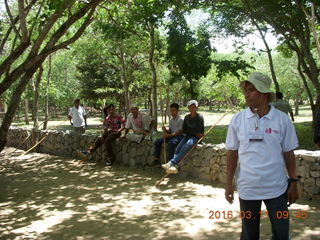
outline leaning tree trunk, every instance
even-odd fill
[[[39,66],[35,65],[35,66],[27,71],[20,81],[18,85],[15,89],[11,98],[10,102],[8,106],[8,110],[6,113],[0,128],[0,152],[2,151],[6,144],[7,140],[7,136],[9,129],[14,117],[16,111],[20,103],[21,99],[21,97],[27,85]]]
[[[152,118],[154,121],[154,129],[157,130],[157,122],[158,124],[157,117],[158,117],[157,110],[157,77],[156,70],[154,62],[155,43],[154,34],[154,25],[151,23],[149,26],[150,43],[149,56],[149,63],[152,75],[152,110],[153,108],[152,114]]]
[[[40,47],[47,33],[53,26],[55,22],[60,16],[58,13],[51,18],[55,20],[44,26],[48,27],[41,33],[39,38],[31,49],[29,54],[25,61],[21,64],[6,77],[3,80],[0,84],[0,97],[15,81],[20,80],[12,95],[8,109],[0,128],[0,153],[3,149],[7,141],[7,135],[15,113],[18,106],[21,100],[21,96],[33,75],[41,65],[49,54],[57,51],[66,47],[77,40],[83,33],[87,26],[91,23],[93,14],[97,5],[99,4],[101,0],[91,0],[76,12],[69,17],[52,35],[43,49],[39,52]],[[65,34],[67,30],[75,24],[80,19],[87,15],[81,26],[76,31],[72,37],[62,42],[58,42]],[[7,64],[12,60],[7,58],[1,65],[8,65],[7,69],[11,64]],[[0,77],[2,68],[0,67]],[[63,3],[69,3],[67,0]]]

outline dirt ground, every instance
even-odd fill
[[[133,169],[122,166],[105,167],[94,163],[79,164],[79,160],[54,156],[45,154],[33,153],[22,155],[23,151],[12,148],[6,148],[0,155],[0,239],[20,240],[25,239],[74,239],[78,240],[89,239],[110,239],[114,240],[137,239],[184,239],[188,240],[193,239],[239,239],[241,224],[238,199],[231,205],[224,200],[224,191],[221,185],[210,185],[197,181],[179,176],[172,176],[167,184],[157,188],[153,185],[164,173],[159,169]],[[299,240],[320,239],[320,202],[313,200],[299,200],[297,204],[293,204],[290,208],[291,231],[293,240]],[[270,225],[264,208],[262,212],[261,239],[271,239]],[[209,219],[211,214],[216,219]]]

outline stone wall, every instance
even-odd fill
[[[43,153],[47,153],[60,156],[77,157],[76,150],[86,150],[90,144],[92,144],[98,136],[89,134],[77,135],[60,131],[51,130],[34,132],[30,130],[18,128],[11,128],[9,131],[7,146],[11,146],[26,150],[32,147],[36,141],[42,141],[37,147],[32,150]],[[183,176],[190,176],[196,179],[200,179],[210,183],[216,182],[225,183],[226,175],[226,150],[223,144],[216,145],[210,144],[203,144],[196,147],[184,163],[181,164],[179,174]],[[301,176],[301,181],[299,184],[300,195],[308,198],[312,197],[320,199],[320,151],[313,151],[297,150],[295,153],[298,175]],[[153,144],[151,140],[144,140],[139,144],[122,139],[117,139],[114,144],[114,151],[116,158],[116,164],[120,164],[138,168],[144,166],[147,162],[152,162]],[[103,161],[106,157],[106,150],[103,146],[96,151],[91,160],[96,161]],[[30,137],[25,141],[28,136]]]

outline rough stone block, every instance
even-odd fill
[[[316,194],[318,193],[318,189],[316,185],[316,183],[314,178],[309,178],[305,180],[304,183],[304,191],[309,194]]]
[[[320,178],[317,178],[316,181],[316,186],[319,187],[320,187]]]
[[[217,180],[219,176],[220,166],[218,164],[214,164],[210,169],[211,180],[214,181],[216,181]]]
[[[320,177],[320,172],[316,171],[311,171],[310,173],[311,177],[318,178]]]

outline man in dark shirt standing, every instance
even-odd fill
[[[189,110],[190,114],[186,115],[184,119],[183,126],[183,138],[180,142],[176,149],[175,153],[173,157],[167,164],[163,164],[162,166],[166,171],[168,173],[174,173],[172,174],[178,173],[178,163],[192,147],[192,146],[196,144],[201,137],[203,136],[204,132],[204,120],[203,116],[197,113],[198,103],[196,100],[190,100],[187,105]]]

